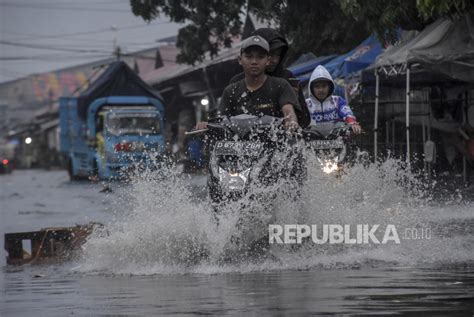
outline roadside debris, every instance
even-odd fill
[[[72,258],[80,251],[80,247],[86,242],[88,236],[97,228],[104,227],[99,223],[91,223],[84,225],[77,225],[74,227],[64,227],[44,228],[38,231],[11,233],[6,233],[4,247],[7,253],[6,261],[8,265],[13,265],[36,264],[48,262],[64,261]]]
[[[102,189],[99,190],[100,193],[108,193],[113,191],[112,188],[108,187],[110,186],[105,185]]]

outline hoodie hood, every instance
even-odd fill
[[[310,77],[310,79],[308,87],[309,91],[309,95],[312,100],[315,101],[317,100],[315,96],[313,94],[311,87],[313,82],[320,81],[325,81],[329,82],[330,87],[329,88],[329,93],[326,99],[333,94],[335,87],[334,81],[333,81],[332,77],[325,67],[321,65],[318,65],[313,71]]]
[[[288,42],[280,33],[275,30],[271,28],[260,28],[251,33],[253,35],[258,35],[265,39],[269,43],[270,47],[270,52],[279,48],[283,48],[280,56],[280,60],[274,71],[270,75],[274,76],[278,76],[282,72],[285,59],[289,47]]]

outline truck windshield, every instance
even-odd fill
[[[142,135],[145,134],[159,134],[161,131],[160,121],[158,117],[154,115],[135,115],[121,115],[119,116],[115,115],[111,115],[107,118],[106,123],[106,127],[108,132],[113,135],[136,134]]]

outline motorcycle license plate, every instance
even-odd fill
[[[249,142],[240,142],[224,141],[220,141],[216,143],[214,148],[217,154],[224,155],[250,155],[254,156],[259,155],[263,147],[263,143]]]
[[[338,149],[343,148],[344,144],[343,141],[339,140],[313,140],[315,141],[311,141],[311,146],[315,149],[319,150],[330,149]]]

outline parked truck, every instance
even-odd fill
[[[164,106],[161,97],[156,93],[145,83],[123,62],[115,62],[95,81],[90,85],[88,89],[77,97],[60,97],[60,149],[65,159],[71,180],[96,176],[102,179],[122,177],[127,170],[138,167],[154,168],[164,151]]]

